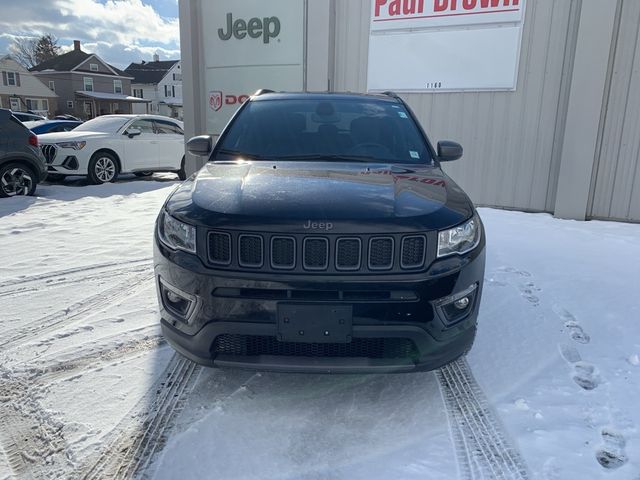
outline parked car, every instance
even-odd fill
[[[396,95],[257,93],[240,107],[213,148],[210,136],[195,137],[186,144],[191,153],[209,157],[209,163],[170,195],[157,217],[154,246],[155,275],[164,336],[179,353],[203,365],[286,371],[337,372],[401,372],[439,368],[465,354],[473,345],[484,277],[485,242],[482,222],[468,196],[440,168],[441,163],[462,157],[462,146],[452,141],[440,141],[435,150],[409,107]]]
[[[12,115],[12,111],[5,109],[0,109],[0,197],[9,197],[19,195],[33,195],[39,182],[45,179],[47,175],[47,171],[42,153],[38,147],[38,140],[36,136]]]
[[[46,120],[46,117],[42,116],[43,115],[36,114],[29,112],[12,112],[12,113],[18,120],[22,122],[31,121],[37,121]]]
[[[83,121],[79,118],[73,115],[69,114],[64,114],[62,115],[56,115],[54,118],[54,120],[71,120],[79,122],[81,122]]]
[[[154,172],[171,171],[178,173],[180,179],[185,180],[184,161],[184,138],[182,122],[167,117],[150,115],[104,115],[88,121],[68,132],[51,133],[40,135],[39,140],[50,174],[59,179],[67,175],[86,175],[92,183],[98,184],[115,181],[120,173],[133,173],[139,176],[149,175]]]
[[[33,132],[38,135],[46,133],[64,132],[72,130],[83,123],[82,121],[60,120],[40,120],[36,121],[31,121],[23,122],[23,124]]]

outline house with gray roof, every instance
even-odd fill
[[[153,61],[149,62],[132,63],[125,69],[125,73],[133,78],[132,83],[132,95],[150,101],[148,105],[141,104],[133,105],[133,113],[150,113],[163,115],[183,120],[181,61],[177,60],[160,61],[158,55],[154,55]]]
[[[9,55],[0,56],[0,108],[6,108],[15,111],[29,111],[46,116],[53,116],[57,108],[57,102],[58,96],[30,72]]]
[[[148,101],[131,95],[131,81],[133,77],[102,60],[98,55],[85,52],[81,50],[80,42],[76,40],[72,51],[41,63],[31,68],[31,72],[58,95],[58,108],[55,114],[71,114],[83,119],[90,119],[100,115],[119,113],[132,113],[132,105],[140,103],[145,105]]]

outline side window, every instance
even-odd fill
[[[135,128],[139,129],[142,133],[155,133],[154,128],[153,122],[150,120],[137,120],[131,124],[129,128]]]
[[[183,135],[183,132],[181,128],[171,122],[159,120],[155,121],[157,133],[162,134],[174,134]]]

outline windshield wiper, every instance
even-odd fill
[[[304,154],[300,155],[295,155],[279,156],[277,160],[292,160],[311,161],[315,160],[324,161],[348,161],[372,163],[386,163],[388,160],[373,158],[369,156],[361,155],[337,154]]]
[[[244,159],[257,160],[273,160],[273,158],[239,151],[235,150],[227,149],[222,148],[215,153],[220,154],[229,155],[237,157]],[[215,160],[221,160],[216,158]]]

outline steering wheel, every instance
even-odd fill
[[[348,154],[367,153],[373,151],[380,154],[382,156],[392,156],[391,150],[386,146],[382,144],[371,142],[365,142],[357,144],[350,148],[347,152]]]

